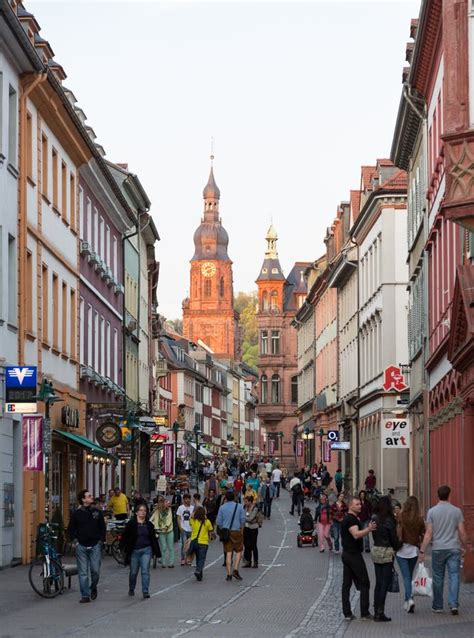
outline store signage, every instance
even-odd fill
[[[275,442],[273,439],[269,439],[268,442],[268,453],[269,455],[273,455],[275,451]]]
[[[5,371],[6,376],[5,381],[6,398],[5,407],[5,413],[31,414],[37,412],[37,404],[34,398],[37,392],[37,370],[36,366],[6,366]]]
[[[97,442],[104,448],[110,448],[115,447],[121,444],[122,440],[122,430],[119,425],[114,422],[109,421],[101,424],[97,429],[95,434]]]
[[[166,443],[163,445],[164,455],[164,466],[163,471],[165,476],[169,476],[174,475],[174,443]]]
[[[43,472],[43,417],[39,416],[24,416],[22,420],[23,455],[23,470]]]
[[[331,460],[331,443],[328,441],[323,441],[323,462],[328,464]]]
[[[156,491],[166,493],[167,487],[167,481],[166,476],[162,475],[158,477],[156,484]]]
[[[80,428],[80,413],[78,409],[67,406],[63,406],[61,409],[61,421],[62,425],[72,428]]]
[[[297,439],[299,440],[296,440],[296,456],[299,457],[303,457],[303,453],[304,447],[303,442],[301,439]]]
[[[338,451],[336,450],[342,451],[349,450],[351,449],[351,445],[349,441],[333,441],[335,442],[331,442],[331,449]]]
[[[382,430],[381,434],[382,448],[397,449],[410,449],[410,425],[409,420],[405,418],[406,419],[384,419],[382,422]]]
[[[401,392],[409,387],[405,382],[405,379],[400,367],[395,365],[391,365],[384,369],[384,377],[383,390],[389,391],[396,390],[394,391]]]
[[[339,441],[339,431],[337,430],[329,430],[327,433],[327,437],[329,441]]]
[[[161,426],[168,427],[168,423],[169,423],[167,414],[162,415],[154,416],[153,419],[155,423],[157,426]]]

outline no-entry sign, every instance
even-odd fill
[[[410,449],[410,424],[409,419],[404,419],[384,419],[381,424],[382,428],[381,434],[382,448],[395,449]]]

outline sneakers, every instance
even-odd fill
[[[443,613],[444,611],[443,609],[439,609],[432,607],[432,612],[437,613]]]
[[[458,608],[454,607],[450,609],[451,616],[452,615],[458,615],[459,611],[458,613]]]
[[[351,621],[356,619],[356,617],[355,615],[351,613],[350,615],[345,615],[344,618],[347,621]]]
[[[144,592],[143,594],[143,598],[145,599],[149,599],[150,598],[150,594],[148,592]]]
[[[415,603],[413,599],[411,597],[407,602],[407,607],[406,611],[409,613],[414,613],[415,605]]]
[[[82,597],[79,602],[82,604],[83,603],[87,603],[91,602],[90,597],[84,596],[86,597]]]
[[[404,606],[403,604],[404,611],[408,611],[408,606],[409,602],[408,601],[404,601]]]
[[[180,561],[181,566],[185,566],[186,564],[185,559],[181,559],[181,563]]]
[[[238,571],[236,570],[234,570],[232,575],[236,580],[241,581],[243,580]]]
[[[134,592],[133,590],[129,590],[128,592],[128,596],[134,596]]]
[[[91,600],[96,600],[98,594],[97,587],[92,587],[91,590],[91,594],[90,596]]]

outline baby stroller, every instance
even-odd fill
[[[317,546],[317,537],[314,533],[314,521],[309,509],[305,507],[301,516],[299,523],[300,531],[297,535],[297,546],[302,547],[305,545],[310,545],[313,547]]]

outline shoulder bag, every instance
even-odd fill
[[[219,528],[218,533],[220,541],[224,543],[228,541],[230,538],[230,533],[235,516],[237,510],[238,504],[236,502],[234,511],[231,519],[230,526],[229,528]]]
[[[184,545],[184,551],[187,558],[188,565],[192,562],[193,555],[197,554],[197,551],[199,542],[199,538],[202,528],[204,524],[204,520],[200,525],[196,538],[191,541],[191,539],[187,539]]]

